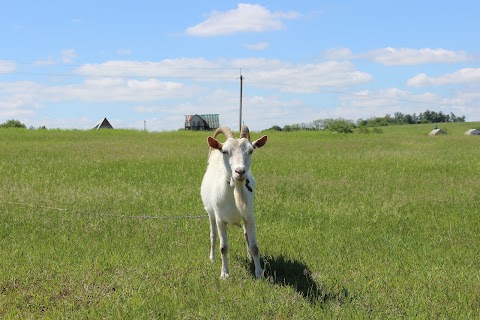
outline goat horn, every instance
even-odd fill
[[[249,130],[247,126],[246,125],[242,125],[240,134],[240,138],[247,138],[250,142],[251,140]]]
[[[216,138],[218,134],[222,133],[227,139],[230,138],[234,138],[232,133],[229,127],[225,126],[223,126],[218,128],[217,128],[214,134],[214,138]]]

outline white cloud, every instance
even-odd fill
[[[150,130],[160,130],[163,128],[170,128],[174,125],[173,130],[183,125],[184,115],[196,113],[211,113],[220,114],[220,121],[221,125],[225,125],[237,130],[239,125],[238,121],[239,103],[238,90],[230,91],[222,89],[218,89],[209,92],[203,96],[193,97],[188,101],[170,105],[164,104],[160,105],[156,104],[150,105],[138,105],[133,108],[134,112],[142,114],[147,118],[154,116],[160,118],[153,121],[147,121],[147,125]],[[273,95],[245,95],[243,102],[243,120],[251,128],[258,130],[277,124],[286,124],[299,119],[302,107],[302,101],[299,99],[287,99]],[[295,108],[299,113],[292,114],[291,109]],[[260,116],[267,114],[268,117]]]
[[[54,59],[50,57],[50,58],[42,60],[38,60],[34,61],[34,65],[42,66],[46,66],[55,65],[57,63]]]
[[[246,80],[254,85],[261,87],[278,89],[284,92],[309,93],[315,93],[327,88],[338,87],[343,88],[368,82],[374,79],[370,74],[356,70],[355,66],[349,62],[345,62],[329,61],[321,63],[311,64],[290,64],[279,61],[270,61],[263,59],[258,59],[250,62],[250,67],[247,67],[248,74]]]
[[[91,87],[103,88],[107,89],[110,87],[114,87],[121,86],[125,85],[125,80],[122,78],[114,78],[107,77],[103,78],[86,78],[84,82],[86,86]]]
[[[162,81],[155,79],[149,79],[144,81],[136,80],[127,80],[127,87],[135,90],[148,91],[165,91],[165,92],[177,90],[182,88],[183,86],[181,83],[169,81]]]
[[[205,69],[212,69],[222,67],[217,63],[201,58],[179,58],[177,59],[167,59],[155,62],[130,61],[116,60],[98,64],[86,64],[76,69],[74,72],[79,75],[97,77],[161,77],[159,78],[167,77],[175,78],[190,77],[206,77]]]
[[[322,55],[323,58],[329,60],[348,60],[354,58],[354,56],[351,50],[347,48],[333,48],[335,49],[330,49],[324,52]]]
[[[376,90],[363,90],[347,95],[342,96],[341,99],[343,105],[348,105],[354,107],[361,107],[378,108],[388,106],[399,108],[403,103],[412,104],[438,103],[439,101],[437,97],[428,93],[416,95],[408,91],[396,88],[386,88],[388,89]]]
[[[272,12],[263,6],[256,4],[248,4],[240,3],[236,9],[231,10],[224,12],[215,11],[210,14],[206,20],[196,25],[186,29],[186,33],[193,36],[214,36],[232,34],[242,32],[261,32],[273,30],[281,30],[285,27],[282,21],[286,19],[294,19],[299,17],[299,14],[295,12]]]
[[[107,102],[111,101],[120,102],[129,102],[152,101],[172,98],[181,95],[188,96],[188,89],[181,83],[169,81],[162,81],[155,79],[138,80],[116,79],[88,79],[81,85],[72,85],[51,87],[45,92],[53,94],[51,96],[61,96],[65,100],[76,100],[94,102]]]
[[[41,84],[34,81],[0,81],[0,117],[20,117],[32,119],[27,125],[55,127],[61,126],[77,128],[83,125],[70,119],[58,120],[58,125],[51,119],[42,123],[41,115],[53,112],[48,107],[65,108],[76,106],[75,112],[81,118],[83,106],[121,113],[118,126],[143,128],[143,121],[138,120],[146,117],[148,130],[175,130],[183,125],[183,115],[194,113],[221,113],[221,123],[236,129],[238,125],[239,83],[238,77],[240,67],[244,76],[244,120],[254,131],[277,125],[306,122],[313,119],[337,117],[352,119],[372,117],[396,112],[417,113],[427,109],[440,110],[466,116],[468,121],[477,120],[480,95],[474,86],[465,86],[464,83],[480,83],[480,69],[463,69],[454,73],[435,78],[424,75],[410,79],[409,86],[436,85],[454,83],[462,85],[456,92],[448,91],[443,98],[437,94],[428,92],[421,93],[395,88],[379,90],[364,90],[349,94],[349,88],[367,83],[373,79],[372,75],[359,69],[352,63],[340,58],[352,55],[348,49],[339,49],[331,52],[331,58],[337,57],[339,61],[333,60],[308,63],[262,58],[222,59],[187,58],[169,59],[154,62],[134,61],[109,61],[98,64],[88,64],[78,67],[71,66],[73,78],[63,77]],[[84,122],[92,127],[97,118]]]
[[[401,48],[393,48],[390,47],[378,49],[359,55],[359,57],[368,58],[372,59],[378,63],[389,66],[411,65],[415,65],[431,63],[456,63],[469,61],[473,60],[473,57],[462,51],[454,51],[442,49],[437,49],[425,48],[421,49]]]
[[[156,62],[112,61],[95,65],[89,64],[78,68],[75,72],[81,75],[96,77],[143,77],[184,79],[180,81],[219,81],[223,82],[228,81],[233,82],[237,81],[239,69],[244,73],[247,82],[251,85],[263,88],[271,88],[280,90],[284,92],[313,93],[325,88],[353,86],[371,81],[372,77],[370,74],[357,70],[353,64],[347,61],[329,61],[315,64],[291,63],[279,60],[259,58],[250,58],[229,60],[223,59],[214,61],[198,58],[182,58],[180,59],[169,59]]]
[[[321,58],[329,60],[344,60],[365,59],[369,59],[386,66],[404,66],[425,64],[432,63],[458,63],[472,61],[478,59],[474,56],[462,51],[455,51],[443,49],[437,49],[425,48],[421,49],[403,48],[394,48],[388,47],[386,48],[381,48],[358,54],[354,54],[349,48],[335,48],[327,50],[321,54]]]
[[[0,73],[10,73],[16,70],[16,63],[12,61],[4,61],[0,60]]]
[[[40,84],[33,82],[0,82],[0,113],[23,113],[27,110],[34,114],[39,108],[47,108],[52,104],[76,103],[101,104],[114,102],[121,104],[137,104],[133,110],[137,113],[152,114],[156,112],[174,113],[178,116],[197,111],[203,113],[218,113],[220,109],[225,118],[236,119],[238,112],[238,74],[240,67],[245,77],[245,87],[249,92],[245,92],[245,102],[254,106],[257,112],[277,117],[287,114],[294,107],[300,108],[302,99],[281,97],[282,93],[317,93],[329,88],[346,87],[367,82],[373,79],[369,74],[359,71],[349,62],[338,62],[332,61],[314,64],[290,63],[284,61],[259,58],[210,60],[199,58],[182,58],[178,59],[168,59],[157,62],[123,61],[110,61],[100,64],[87,64],[73,70],[75,82]],[[269,90],[260,95],[252,94],[256,89]],[[251,113],[251,119],[258,123],[270,120],[257,120],[255,115]],[[77,81],[79,76],[84,78],[82,83]]]
[[[366,118],[388,114],[392,115],[396,112],[401,112],[405,114],[419,113],[428,109],[437,111],[452,112],[458,115],[466,115],[468,121],[472,121],[478,118],[478,107],[475,107],[480,100],[480,93],[474,92],[470,95],[466,95],[465,92],[458,92],[450,97],[441,97],[434,93],[428,92],[417,94],[409,91],[396,88],[388,88],[379,90],[364,90],[351,94],[345,94],[339,97],[342,106],[335,110],[337,116],[344,117],[350,119]]]
[[[258,42],[260,43],[250,44],[245,44],[244,47],[250,50],[260,51],[263,50],[267,49],[269,46],[270,45],[266,42]]]
[[[148,106],[141,105],[133,107],[133,110],[138,113],[155,113],[164,112],[162,111],[166,108],[165,107],[157,106]]]
[[[116,52],[118,55],[123,56],[128,56],[132,55],[133,51],[131,49],[123,48],[122,49],[118,49]]]
[[[149,102],[181,96],[185,98],[189,96],[189,91],[194,92],[194,88],[190,90],[180,83],[170,82],[163,82],[155,79],[139,80],[113,79],[87,79],[84,83],[75,85],[70,84],[49,86],[26,81],[9,83],[0,83],[0,113],[10,113],[16,110],[35,110],[52,103],[71,101],[76,101],[93,103],[116,102],[126,103],[137,102]]]
[[[60,63],[67,64],[72,64],[74,63],[77,56],[76,51],[73,49],[65,49],[67,50],[62,50],[57,58],[49,57],[46,59],[41,59],[34,61],[34,65],[41,66],[45,66],[56,65]]]
[[[465,68],[452,73],[447,74],[437,77],[430,77],[424,73],[419,74],[407,80],[407,85],[413,87],[438,86],[444,85],[465,84],[480,84],[480,68]]]
[[[73,49],[66,49],[61,52],[61,59],[64,64],[72,64],[75,60],[77,57],[76,51]]]
[[[12,83],[4,82],[0,82],[0,116],[7,117],[13,117],[33,114],[36,109],[40,107],[41,103],[37,100],[38,94],[44,87],[33,82],[27,81],[21,81]]]

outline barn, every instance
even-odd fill
[[[480,130],[474,129],[470,129],[463,134],[467,135],[480,135]]]
[[[104,118],[98,122],[92,129],[92,130],[105,129],[113,129],[112,125],[110,123],[107,119],[108,118]]]
[[[185,130],[196,130],[194,131],[203,130],[216,130],[219,126],[219,114],[206,114],[200,115],[196,114],[194,115],[185,115]]]

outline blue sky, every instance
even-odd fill
[[[243,120],[253,130],[261,130],[273,126],[307,122],[318,119],[341,117],[354,120],[398,112],[416,114],[428,109],[466,116],[466,121],[480,121],[480,18],[480,1],[470,1],[273,1],[243,2],[231,1],[35,1],[2,1],[0,13],[0,122],[13,118],[33,127],[89,129],[106,116],[114,127],[142,129],[146,120],[148,130],[175,130],[182,127],[185,114],[219,113],[221,124],[238,129],[239,75],[243,74]]]

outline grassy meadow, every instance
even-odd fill
[[[230,279],[219,280],[221,262],[218,254],[214,263],[209,260],[209,224],[202,207],[199,191],[208,153],[205,132],[175,132],[153,133],[123,130],[73,131],[0,129],[0,319],[66,318],[149,319],[377,319],[397,318],[471,319],[480,316],[480,137],[462,135],[469,128],[480,128],[480,123],[451,123],[438,125],[449,133],[443,136],[427,136],[433,125],[385,126],[381,134],[340,134],[320,132],[269,132],[268,145],[254,152],[252,170],[257,181],[256,202],[257,235],[266,278],[255,282],[252,265],[247,261],[242,230],[229,226]],[[251,133],[255,140],[261,133]]]

